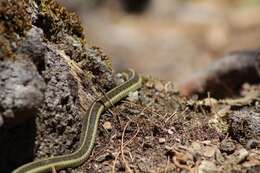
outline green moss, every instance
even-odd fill
[[[56,1],[52,0],[35,0],[35,1],[39,8],[39,12],[35,14],[37,17],[33,24],[31,15],[32,16],[30,11],[34,11],[32,4],[33,4],[33,1],[25,0],[6,0],[0,2],[0,47],[1,45],[0,53],[0,60],[6,57],[15,57],[15,52],[20,45],[20,41],[26,36],[26,32],[32,27],[32,24],[39,27],[43,30],[46,39],[52,42],[59,43],[59,41],[63,39],[65,34],[70,35],[80,40],[82,44],[85,44],[85,39],[83,31],[79,18],[75,13],[71,13],[67,11],[60,5]]]
[[[81,39],[81,41],[84,41],[84,37],[83,28],[80,23],[79,17],[74,13],[69,12],[67,11],[60,5],[55,1],[53,0],[46,0],[44,1],[38,1],[38,2],[40,9],[40,13],[37,20],[35,25],[43,29],[46,38],[51,41],[58,42],[59,42],[59,40],[63,39],[63,33],[67,33],[69,35],[75,36]]]

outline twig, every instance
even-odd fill
[[[170,160],[168,156],[167,157],[167,161],[166,166],[164,172],[164,173],[168,173],[167,172],[169,166],[169,162]]]
[[[121,141],[120,151],[115,158],[112,170],[113,173],[115,173],[115,165],[118,158],[121,153],[121,155],[123,160],[128,171],[131,173],[133,172],[129,166],[128,162],[127,161],[124,156],[124,148],[133,141],[139,132],[140,130],[138,123],[135,122],[137,126],[137,128],[136,132],[133,137],[129,140],[125,142],[124,141],[125,133],[126,129],[131,122],[134,122],[131,120],[129,120],[125,126],[123,130]]]
[[[143,108],[143,113],[145,110],[149,110],[148,111],[153,113],[160,117],[162,117],[164,116],[158,113],[153,110],[151,110],[150,105],[151,104],[154,102],[150,102],[145,108]],[[126,101],[121,101],[124,103],[130,104],[134,104],[135,106],[141,108],[139,107],[143,107],[141,106],[137,104]]]
[[[178,108],[176,108],[175,112],[173,112],[165,121],[166,124],[175,114],[176,116],[177,111],[178,113]]]
[[[112,173],[115,173],[115,168],[116,162],[120,154],[120,153],[119,151],[115,158],[112,169]]]

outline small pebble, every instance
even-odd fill
[[[168,134],[172,135],[174,132],[170,129],[168,129],[167,133],[168,131]]]
[[[149,80],[146,84],[146,85],[148,88],[152,88],[153,87],[153,83],[150,81]]]
[[[116,75],[115,81],[117,85],[119,85],[123,83],[124,82],[123,75],[119,73]]]
[[[134,91],[136,92],[130,92],[127,98],[127,100],[131,101],[132,102],[137,101],[139,99],[138,95],[138,91]]]
[[[164,85],[159,81],[158,80],[155,84],[155,89],[158,91],[163,91],[164,87]]]
[[[159,138],[159,143],[162,144],[166,142],[166,139],[164,138]]]
[[[112,128],[111,122],[107,121],[103,124],[103,127],[107,130],[111,130]]]
[[[245,149],[243,148],[241,149],[237,152],[238,154],[237,158],[236,156],[237,162],[238,163],[240,163],[246,159],[246,158],[249,154],[249,152]]]

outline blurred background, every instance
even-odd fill
[[[227,53],[239,50],[249,50],[259,48],[260,44],[260,0],[220,0],[216,1],[210,0],[73,0],[59,0],[59,2],[66,6],[69,10],[74,11],[79,15],[84,25],[88,43],[102,48],[106,54],[112,57],[113,67],[118,70],[130,67],[145,75],[152,75],[160,79],[171,80],[178,84],[187,77]]]

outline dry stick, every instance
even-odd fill
[[[118,158],[120,154],[120,153],[119,151],[115,158],[112,169],[112,173],[115,173],[115,165]]]
[[[146,109],[151,112],[155,114],[160,117],[162,117],[164,116],[152,110],[151,109],[149,103],[145,108],[144,110],[146,110]],[[124,103],[130,104],[132,103],[127,101],[121,101]],[[132,104],[133,104],[138,107],[142,107],[140,105],[133,103]],[[153,103],[152,101],[151,103]],[[141,113],[142,113],[142,112],[141,111]]]
[[[112,169],[112,173],[115,173],[115,165],[118,158],[121,152],[122,156],[122,158],[129,172],[132,173],[132,171],[129,166],[125,158],[124,157],[124,153],[123,149],[124,149],[126,145],[130,144],[134,139],[136,137],[140,130],[138,123],[135,122],[137,126],[138,129],[137,130],[133,137],[129,140],[124,143],[123,139],[124,141],[125,131],[126,129],[130,123],[130,122],[134,122],[131,120],[129,120],[125,126],[123,132],[121,140],[121,148],[120,152],[116,155]]]
[[[206,113],[202,106],[203,105],[199,105],[199,108],[202,112],[204,116],[205,117],[206,117]]]
[[[127,163],[124,157],[123,147],[124,149],[125,147],[125,146],[132,142],[139,132],[140,130],[138,123],[136,123],[137,127],[137,130],[133,137],[125,143],[123,143],[124,136],[126,128],[127,128],[128,124],[125,126],[122,137],[121,144],[121,149],[122,159],[123,159],[125,163]],[[129,166],[128,168],[130,172],[132,172]],[[129,121],[129,125],[130,123],[132,121]]]
[[[164,172],[165,173],[167,173],[168,168],[169,164],[169,160],[170,160],[168,156],[167,157],[167,161],[166,166]]]
[[[131,173],[132,173],[132,171],[130,167],[129,166],[129,165],[124,156],[124,148],[127,144],[128,143],[124,144],[123,139],[124,141],[125,131],[127,127],[130,123],[132,121],[128,121],[125,127],[124,128],[121,141],[121,155],[124,162],[128,171]],[[139,131],[139,127],[137,123],[138,130],[136,134],[136,136]],[[131,141],[130,139],[129,143]],[[134,136],[135,138],[135,135]]]
[[[132,162],[134,161],[132,155],[130,151],[128,153],[130,157]]]
[[[165,113],[165,114],[162,119],[163,121],[165,119],[168,114],[169,113]]]
[[[175,112],[173,112],[165,121],[166,124],[175,114],[176,116],[177,111],[178,113],[178,108],[176,108]]]

